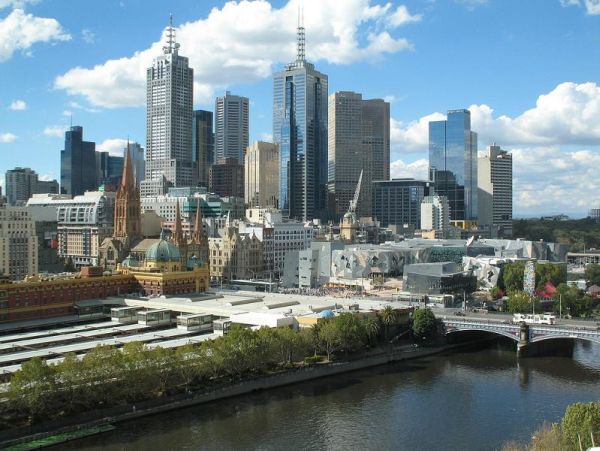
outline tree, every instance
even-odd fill
[[[378,312],[378,314],[384,327],[384,333],[386,342],[389,340],[389,332],[390,328],[398,322],[398,316],[396,310],[394,310],[392,306],[386,305],[383,309]]]
[[[600,433],[600,403],[576,403],[569,406],[567,408],[561,424],[564,439],[571,449],[580,449],[579,439],[584,449],[591,447],[592,445],[591,433],[595,433],[594,438],[597,443]]]
[[[507,304],[507,310],[512,313],[530,313],[533,311],[534,307],[533,303],[535,303],[535,309],[539,310],[539,301],[533,299],[528,293],[521,291],[514,291],[509,294]]]
[[[8,396],[18,410],[27,412],[31,420],[35,420],[39,418],[51,416],[56,412],[58,403],[59,393],[56,376],[55,367],[48,365],[38,357],[36,357],[22,364],[21,369],[14,374],[10,382]]]
[[[535,267],[536,283],[536,289],[540,289],[544,288],[547,283],[550,282],[555,286],[557,286],[561,283],[566,282],[566,268],[564,265],[552,263],[536,263]]]
[[[380,331],[380,321],[376,318],[372,317],[368,317],[364,323],[365,332],[370,345],[376,344]]]
[[[585,268],[585,279],[588,285],[588,286],[595,285],[600,286],[600,265],[596,264],[588,264]]]
[[[433,338],[437,333],[437,322],[434,313],[430,309],[427,308],[423,309],[414,310],[412,321],[413,320],[412,328],[413,334],[416,338],[426,340]]]
[[[323,322],[318,329],[317,344],[319,348],[326,353],[328,360],[331,360],[332,354],[341,348],[343,342],[342,335],[339,328],[332,318]]]
[[[505,289],[507,292],[516,291],[522,291],[523,289],[524,267],[524,263],[520,262],[515,262],[513,263],[509,263],[505,265],[502,271],[502,278]]]
[[[67,272],[75,272],[76,270],[73,261],[71,257],[68,257],[65,262],[64,265],[64,271]]]

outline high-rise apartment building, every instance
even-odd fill
[[[324,218],[327,214],[327,122],[328,76],[315,70],[315,66],[305,60],[305,36],[304,27],[298,26],[297,59],[285,66],[284,70],[273,74],[274,87],[273,108],[273,139],[279,146],[280,157],[279,178],[279,207],[285,216],[302,220],[317,218]]]
[[[471,130],[471,115],[469,109],[449,110],[446,121],[429,121],[429,168],[430,178],[435,184],[436,193],[447,197],[450,208],[450,221],[476,221],[478,213],[477,190],[477,134]]]
[[[213,112],[202,110],[196,110],[193,112],[192,133],[192,137],[193,159],[197,166],[198,170],[198,185],[208,187],[208,180],[210,167],[214,162],[214,150],[215,136],[213,130]]]
[[[450,226],[450,207],[446,197],[435,194],[436,195],[425,196],[422,200],[420,209],[421,217],[421,229],[429,231],[432,230],[440,233],[435,236],[441,238],[445,238]]]
[[[97,180],[95,142],[83,141],[83,128],[80,126],[72,126],[69,130],[65,132],[65,146],[61,153],[61,171],[60,190],[62,194],[68,194],[72,196],[83,195],[85,191],[95,190]]]
[[[239,162],[237,158],[227,158],[219,161],[215,165],[211,166],[209,173],[209,191],[217,194],[222,197],[228,197],[232,196],[244,198],[244,166]]]
[[[478,192],[479,226],[484,230],[490,230],[491,236],[512,237],[512,186],[513,182],[512,171],[512,155],[496,145],[490,145],[486,154],[478,159]]]
[[[395,226],[399,228],[410,227],[417,229],[421,228],[421,203],[424,197],[430,195],[434,189],[431,182],[405,178],[407,179],[398,179],[378,181],[373,181],[373,216],[380,224],[383,227]]]
[[[10,205],[16,205],[25,204],[30,197],[34,194],[43,193],[58,193],[59,187],[57,180],[45,181],[39,180],[38,175],[35,171],[29,168],[22,168],[18,167],[11,170],[6,171],[5,178],[5,182],[7,201]]]
[[[145,179],[141,186],[142,196],[162,194],[168,185],[179,186],[195,186],[197,182],[197,169],[194,163],[192,153],[193,72],[189,65],[188,58],[179,55],[179,45],[176,41],[174,28],[171,23],[167,29],[167,42],[163,49],[163,55],[156,57],[151,67],[147,68],[147,123]]]
[[[250,207],[277,208],[278,204],[279,184],[279,152],[277,144],[259,141],[252,144],[246,151],[244,168],[245,174],[244,180],[245,186],[245,201]]]
[[[22,280],[25,276],[38,274],[38,256],[37,237],[34,222],[29,211],[24,207],[20,207],[0,206],[0,276],[4,275],[13,280]]]
[[[215,104],[215,163],[226,158],[235,158],[243,165],[244,150],[249,146],[249,98],[240,96],[233,95],[227,90],[224,96],[217,97]]]
[[[362,217],[372,216],[372,181],[377,180],[389,180],[389,104],[380,99],[363,100],[360,93],[342,91],[329,95],[328,108],[328,177],[329,211],[334,212],[336,220],[347,211],[356,190],[361,170],[363,174],[357,207],[357,216]]]

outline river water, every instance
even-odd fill
[[[172,450],[176,449],[263,450],[325,449],[338,450],[498,450],[505,441],[513,439],[527,441],[535,429],[545,421],[559,421],[569,403],[600,400],[600,345],[576,344],[573,357],[557,357],[517,359],[515,353],[497,343],[487,348],[464,350],[422,359],[383,366],[171,412],[118,425],[118,430],[67,444],[63,449],[110,450]]]

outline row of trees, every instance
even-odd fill
[[[569,315],[575,317],[592,317],[598,315],[600,307],[600,300],[591,297],[581,290],[574,286],[570,286],[565,283],[561,283],[557,287],[553,295],[553,301],[552,308],[554,313],[558,314]],[[522,291],[513,291],[509,293],[506,303],[506,310],[512,313],[530,313],[535,309],[536,313],[541,311],[539,299],[531,296],[527,293]]]
[[[549,282],[556,286],[562,283],[566,282],[566,266],[549,263],[545,264],[535,263],[535,272],[536,290],[542,290],[546,285]],[[502,276],[498,283],[499,288],[505,292],[522,291],[524,287],[523,285],[525,262],[514,262],[504,265],[502,272]]]
[[[305,361],[319,361],[323,355],[329,360],[335,355],[356,353],[377,345],[382,340],[386,342],[397,333],[399,318],[396,310],[386,306],[376,317],[364,317],[350,313],[344,313],[320,322],[312,328],[295,331],[289,328],[262,328],[256,331],[233,325],[226,336],[196,344],[189,344],[175,349],[155,348],[151,349],[138,342],[126,344],[121,350],[110,346],[99,346],[91,350],[80,360],[73,354],[67,354],[62,362],[51,366],[37,357],[27,362],[10,380],[7,402],[0,403],[7,426],[12,426],[18,421],[34,422],[39,420],[71,415],[95,409],[134,403],[178,393],[207,389],[221,384],[291,367]],[[415,336],[420,339],[433,337],[436,330],[436,320],[430,310],[415,311],[413,326]]]
[[[524,219],[513,221],[513,235],[519,237],[529,240],[535,241],[541,239],[548,242],[554,242],[568,245],[571,252],[578,252],[585,249],[596,248],[600,248],[600,226],[593,220],[587,219],[563,221]]]
[[[524,446],[514,442],[506,443],[502,451],[564,451],[584,449],[590,449],[594,443],[597,445],[600,441],[600,403],[576,403],[567,407],[561,422],[543,426],[534,433],[532,438],[530,444]]]

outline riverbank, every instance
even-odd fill
[[[209,390],[199,391],[128,405],[96,410],[75,416],[41,423],[33,426],[16,428],[0,432],[0,446],[5,447],[25,443],[59,434],[110,424],[116,424],[139,418],[251,393],[359,370],[395,362],[420,358],[442,353],[446,351],[472,345],[477,342],[470,342],[431,347],[415,347],[411,345],[394,348],[390,350],[375,350],[357,359],[335,362],[310,365],[276,373],[244,380],[239,382],[220,386]]]

